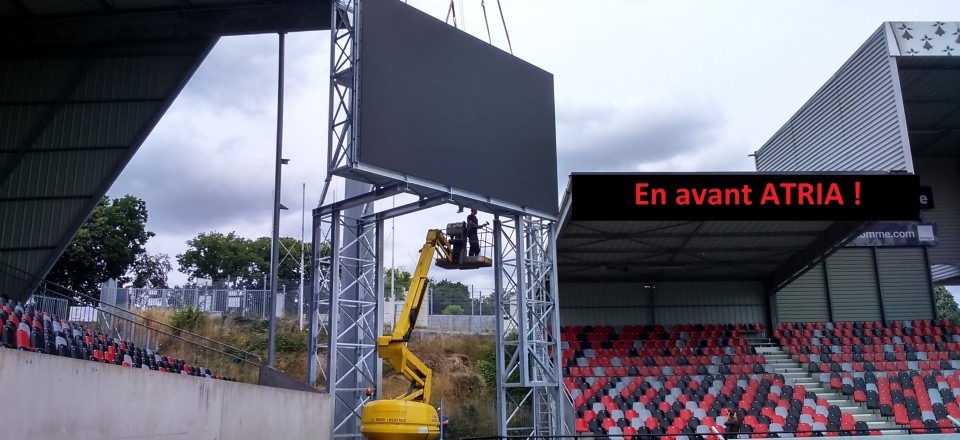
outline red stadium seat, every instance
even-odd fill
[[[582,418],[577,418],[575,421],[575,429],[577,433],[583,433],[590,432],[589,427],[588,429],[587,421]]]
[[[17,329],[16,336],[16,344],[17,348],[22,350],[33,351],[33,347],[31,345],[30,336],[30,332],[24,328],[25,324],[21,322],[21,326]]]

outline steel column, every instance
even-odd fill
[[[494,226],[496,254],[495,271],[498,308],[497,358],[499,435],[511,436],[548,435],[566,433],[563,415],[568,404],[562,395],[561,367],[559,357],[559,314],[556,290],[555,223],[525,216],[515,216],[506,221],[496,220]]]

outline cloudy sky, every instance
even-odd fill
[[[754,167],[750,156],[803,104],[884,21],[960,21],[960,3],[955,0],[735,0],[631,0],[592,2],[565,0],[501,0],[515,55],[555,75],[559,191],[570,171],[751,171]],[[111,197],[132,194],[145,200],[150,214],[148,228],[157,234],[147,245],[149,252],[174,256],[186,250],[186,241],[205,231],[231,232],[252,238],[271,235],[276,118],[278,39],[276,35],[222,38],[108,193]],[[282,203],[291,209],[282,213],[280,234],[300,238],[304,186],[307,212],[318,204],[326,171],[329,41],[327,33],[298,33],[287,35],[283,155],[291,161],[283,170]],[[427,228],[463,219],[452,205],[397,219],[387,240],[386,263],[411,269]],[[487,40],[480,0],[456,0],[463,30]],[[492,270],[466,273],[444,272],[432,276],[462,281],[482,291],[493,289]],[[494,0],[487,1],[493,45],[508,49]],[[447,13],[447,0],[412,0],[408,3],[442,20]],[[186,282],[186,274],[170,273],[173,284]],[[342,184],[335,197],[342,199]]]

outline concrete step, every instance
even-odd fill
[[[856,421],[864,421],[870,429],[889,429],[898,427],[892,421],[888,421],[876,411],[868,409],[836,392],[827,385],[821,383],[818,376],[811,375],[807,370],[806,365],[799,364],[798,360],[781,347],[777,346],[771,346],[758,340],[755,348],[758,353],[764,354],[768,364],[772,366],[775,372],[793,380],[796,384],[804,386],[808,391],[812,391],[820,398],[825,398],[829,404],[838,406],[842,412],[851,414]]]
[[[774,364],[774,367],[776,368],[796,370],[799,372],[803,372],[806,373],[807,371],[796,363],[790,362],[792,363],[780,363]]]

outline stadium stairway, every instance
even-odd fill
[[[801,364],[792,358],[786,350],[765,339],[761,341],[749,340],[759,354],[764,354],[768,364],[772,365],[775,372],[781,374],[785,377],[794,379],[798,385],[802,385],[809,391],[813,391],[820,398],[825,398],[830,405],[837,405],[843,413],[851,413],[856,421],[865,421],[871,430],[880,429],[897,429],[897,426],[873,410],[868,409],[836,392],[820,383],[818,378],[813,377]],[[893,431],[882,431],[887,434]]]

